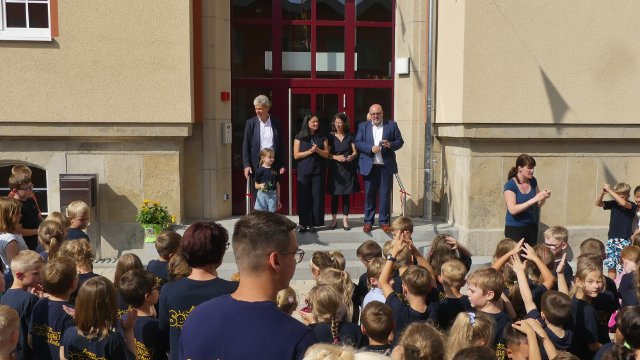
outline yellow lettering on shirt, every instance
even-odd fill
[[[136,360],[150,360],[153,358],[154,350],[152,349],[147,348],[144,343],[140,342],[136,339],[135,341],[136,347],[137,356]]]
[[[86,349],[84,349],[80,352],[69,351],[67,355],[67,359],[70,360],[108,360],[104,357],[99,357],[94,353]]]
[[[504,344],[500,343],[499,342],[496,346],[496,359],[499,360],[504,360],[506,357],[506,347]]]
[[[42,337],[46,338],[46,342],[52,345],[56,346],[60,346],[61,332],[55,331],[50,327],[46,324],[33,324],[33,335]]]
[[[173,310],[169,310],[169,323],[170,327],[175,327],[182,328],[183,325],[186,319],[190,313],[195,307],[196,306],[192,306],[189,310],[185,311]]]

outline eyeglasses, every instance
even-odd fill
[[[272,251],[275,252],[285,255],[295,255],[295,257],[296,263],[300,263],[303,259],[305,254],[305,251],[301,249],[297,249],[296,251],[292,252],[276,251]],[[272,252],[268,253],[266,254],[269,255],[272,253]]]
[[[561,247],[563,245],[561,244],[554,244],[545,242],[544,245],[553,250]]]

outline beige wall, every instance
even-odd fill
[[[220,100],[220,91],[231,91],[230,48],[230,1],[203,1],[202,16],[203,86],[204,119],[202,123],[195,124],[193,135],[185,143],[185,200],[186,217],[190,219],[219,219],[231,216],[232,189],[231,166],[231,144],[222,144],[222,123],[231,120],[231,101],[224,102]],[[230,197],[225,201],[225,193]]]
[[[191,123],[192,116],[191,2],[167,0],[155,1],[129,1],[125,0],[97,1],[66,0],[58,2],[60,35],[51,42],[26,42],[0,41],[0,80],[0,122],[167,123]]]
[[[421,215],[423,207],[422,199],[424,195],[424,155],[426,112],[426,94],[427,54],[425,45],[427,40],[427,2],[404,0],[399,0],[396,7],[395,42],[395,58],[410,58],[410,75],[395,75],[394,82],[395,93],[393,118],[397,121],[405,142],[403,148],[396,152],[399,175],[406,190],[412,196],[407,198],[406,215],[415,216]],[[400,214],[402,210],[398,186],[394,179],[393,208],[393,214]]]
[[[50,42],[28,42],[0,41],[0,164],[26,163],[45,169],[47,173],[49,211],[60,210],[59,174],[97,174],[99,183],[98,216],[93,217],[89,233],[96,246],[98,241],[97,224],[101,229],[101,257],[115,257],[123,250],[143,247],[142,229],[135,221],[136,212],[143,199],[159,200],[181,223],[185,213],[183,204],[191,200],[183,198],[184,158],[184,139],[192,135],[193,110],[192,1],[92,1],[67,0],[58,2],[60,35]]]
[[[519,154],[528,153],[537,158],[536,177],[541,188],[549,188],[553,194],[541,211],[541,231],[552,225],[563,225],[569,229],[573,248],[587,237],[592,236],[605,240],[609,214],[593,204],[602,183],[628,182],[633,187],[640,183],[640,170],[635,166],[640,128],[636,121],[639,105],[630,94],[640,91],[639,45],[633,41],[637,23],[633,14],[640,10],[640,4],[626,0],[604,8],[600,2],[569,1],[563,2],[496,1],[488,3],[471,1],[439,2],[436,108],[435,130],[442,150],[442,203],[447,204],[445,216],[460,229],[460,237],[477,253],[491,254],[497,241],[503,236],[505,208],[502,189],[509,169]]]

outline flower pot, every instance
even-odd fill
[[[147,243],[154,243],[156,240],[157,235],[162,231],[162,229],[161,225],[153,224],[141,224],[144,230],[144,242]]]

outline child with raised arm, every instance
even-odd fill
[[[541,360],[541,355],[538,346],[537,335],[530,322],[525,320],[514,323],[513,325],[506,328],[503,335],[505,340],[506,354],[509,359],[518,360]]]
[[[622,266],[619,260],[621,250],[631,244],[632,226],[632,222],[636,214],[638,207],[636,203],[628,200],[631,188],[627,183],[618,183],[613,188],[607,183],[602,186],[602,191],[598,195],[595,204],[605,210],[611,210],[610,217],[605,263],[609,277],[615,280],[617,273],[622,272]],[[608,194],[615,200],[603,201],[604,194]]]
[[[432,275],[425,267],[418,265],[410,265],[402,274],[402,294],[395,293],[389,282],[391,278],[393,270],[393,265],[397,255],[408,245],[406,241],[395,241],[387,257],[380,276],[380,286],[386,299],[386,304],[390,306],[393,312],[395,323],[396,321],[395,339],[399,338],[400,333],[410,324],[417,321],[425,321],[430,320],[437,321],[437,303],[434,305],[427,305],[427,296],[433,287],[434,283],[434,279]],[[401,298],[400,295],[404,295],[406,301]]]
[[[459,313],[471,311],[472,309],[468,296],[461,294],[460,290],[465,284],[466,268],[464,264],[458,260],[451,259],[442,264],[438,280],[442,284],[446,298],[441,299],[438,306],[438,324],[440,329],[444,330],[448,330],[456,318]]]
[[[532,294],[530,289],[526,282],[526,276],[525,272],[526,264],[522,262],[518,256],[513,256],[512,266],[518,277],[518,282],[520,286],[521,295],[526,309],[528,319],[533,319],[542,323],[541,330],[544,332],[542,345],[540,352],[543,359],[553,359],[556,350],[568,350],[573,339],[573,332],[566,328],[570,326],[571,316],[571,298],[566,294],[556,291],[551,291],[545,292],[542,296],[541,307],[539,312],[533,300]],[[559,277],[564,277],[564,273],[559,273]]]
[[[491,268],[483,268],[477,270],[470,274],[467,280],[468,288],[468,295],[471,305],[476,311],[485,313],[492,317],[496,323],[496,336],[493,345],[496,351],[496,357],[499,359],[504,359],[506,355],[506,350],[504,340],[502,336],[505,328],[510,325],[512,321],[510,317],[506,312],[502,310],[503,306],[501,298],[505,282],[504,277],[498,270]]]
[[[10,306],[18,312],[20,323],[19,342],[16,354],[16,359],[31,359],[31,349],[27,344],[29,323],[34,305],[38,302],[39,297],[28,290],[31,288],[41,290],[42,284],[40,276],[40,272],[44,264],[42,257],[35,252],[30,250],[23,250],[13,258],[11,263],[14,280],[11,288],[7,290],[0,300],[0,304]]]

